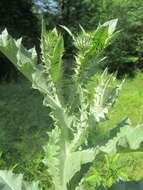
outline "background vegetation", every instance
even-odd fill
[[[36,46],[37,50],[40,55],[39,49],[40,19],[42,15],[45,19],[47,24],[47,29],[50,29],[56,26],[64,33],[64,32],[59,26],[60,24],[65,25],[70,28],[73,32],[79,30],[79,24],[81,24],[84,28],[90,32],[98,26],[98,24],[114,18],[119,18],[118,30],[120,30],[120,34],[112,45],[106,49],[105,54],[108,58],[101,67],[105,68],[107,65],[112,73],[113,72],[118,71],[118,76],[121,77],[125,75],[134,76],[134,72],[138,69],[142,71],[143,69],[143,39],[142,35],[143,31],[142,23],[143,13],[143,0],[80,0],[76,1],[64,0],[59,1],[57,0],[16,0],[12,1],[8,0],[1,0],[0,5],[1,12],[0,13],[0,31],[7,27],[10,34],[11,34],[16,38],[23,36],[23,41],[25,46],[29,47]],[[16,79],[17,77],[11,65],[7,63],[8,61],[5,57],[0,54],[0,60],[1,64],[0,68],[0,74],[1,78]],[[64,34],[65,40],[66,51],[65,62],[71,62],[67,66],[70,71],[71,65],[73,48],[70,44],[71,38],[66,34]]]
[[[66,66],[67,74],[71,69],[74,49],[71,45],[71,39],[59,26],[60,24],[65,25],[70,28],[73,32],[79,30],[79,23],[89,32],[97,27],[99,23],[102,23],[113,18],[119,18],[118,29],[120,33],[112,45],[106,49],[104,53],[107,57],[104,63],[101,67],[103,69],[108,66],[110,72],[118,71],[118,78],[129,76],[133,78],[126,78],[120,98],[115,106],[117,108],[109,116],[111,120],[99,127],[99,139],[108,136],[109,130],[115,126],[122,118],[129,117],[135,125],[143,122],[143,73],[143,26],[142,22],[143,18],[143,0],[77,0],[79,1],[63,0],[59,1],[57,0],[0,0],[0,31],[7,27],[10,34],[17,38],[23,36],[24,45],[29,48],[35,45],[40,56],[39,46],[40,22],[40,17],[43,15],[47,24],[47,30],[57,26],[64,34],[66,50],[66,54],[64,58]],[[4,56],[0,53],[0,77],[1,81],[0,88],[0,150],[1,154],[0,165],[1,168],[7,168],[14,167],[16,172],[25,172],[25,178],[36,179],[40,177],[46,184],[43,172],[44,169],[40,161],[42,156],[41,146],[45,143],[47,136],[42,136],[49,126],[52,128],[50,119],[47,113],[47,109],[42,106],[42,97],[36,92],[28,87],[31,85],[25,81],[22,77],[18,75],[15,69]],[[125,169],[129,176],[136,180],[143,179],[143,153],[137,153],[135,154],[128,154],[124,157],[120,156],[119,166],[122,165]],[[94,164],[97,169],[100,164],[104,162],[104,158],[99,157],[99,162]],[[104,170],[99,172],[104,172]]]

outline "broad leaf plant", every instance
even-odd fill
[[[79,174],[73,185],[72,180],[82,170],[82,166],[92,162],[96,159],[96,155],[100,153],[113,154],[124,151],[129,152],[138,150],[143,140],[143,125],[132,127],[131,122],[127,119],[123,120],[111,134],[110,138],[98,144],[90,143],[90,138],[89,133],[94,129],[98,128],[99,124],[107,119],[107,114],[112,108],[118,96],[119,91],[121,88],[122,84],[117,84],[114,74],[109,76],[106,69],[101,76],[97,78],[96,76],[104,59],[101,57],[103,49],[107,47],[116,36],[117,36],[118,32],[114,32],[118,21],[115,19],[98,26],[97,30],[87,33],[81,26],[81,33],[75,36],[69,29],[64,26],[60,26],[72,37],[74,45],[76,49],[75,61],[73,73],[67,77],[64,71],[63,61],[64,47],[64,42],[63,37],[55,28],[51,31],[47,32],[44,23],[42,23],[41,42],[41,63],[37,64],[37,54],[34,48],[29,50],[25,49],[22,44],[22,39],[14,40],[8,33],[6,29],[0,34],[0,51],[15,65],[18,70],[24,74],[27,79],[31,81],[32,87],[42,93],[44,98],[43,102],[44,106],[52,108],[50,115],[52,118],[54,127],[52,131],[48,131],[49,139],[47,143],[44,147],[45,156],[43,162],[48,168],[53,184],[55,190],[67,190],[71,189],[80,190],[84,190],[83,182],[85,177]],[[23,181],[22,174],[17,175],[10,171],[0,171],[0,190],[36,190],[40,189],[37,183],[28,183]],[[96,139],[96,133],[91,135]],[[92,89],[88,87],[92,85]]]

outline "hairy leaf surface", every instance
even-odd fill
[[[30,183],[24,181],[23,179],[23,175],[21,174],[15,174],[11,171],[5,170],[0,170],[0,189],[3,190],[41,190],[38,187],[38,183],[34,182]]]
[[[130,122],[129,119],[125,119],[119,124],[117,128],[114,129],[111,133],[111,135],[109,141],[104,145],[100,147],[100,150],[107,153],[111,154],[115,154],[117,151],[120,152],[124,151],[131,152],[132,150],[136,150],[139,149],[140,146],[143,141],[143,125],[139,125],[135,127],[132,127]]]
[[[31,76],[35,69],[35,65],[37,62],[37,54],[34,48],[30,49],[31,50],[26,50],[21,43],[22,39],[14,40],[8,33],[6,29],[5,29],[0,36],[0,50],[17,68],[19,70],[30,80],[32,80]]]
[[[47,32],[44,23],[42,24],[41,45],[41,64],[37,64],[37,56],[35,49],[27,50],[21,45],[21,39],[15,40],[4,30],[0,36],[0,49],[9,59],[32,83],[32,87],[42,93],[44,97],[43,103],[46,107],[50,107],[51,111],[50,115],[53,120],[53,125],[54,129],[50,132],[48,132],[49,140],[44,149],[45,155],[43,162],[48,168],[49,173],[55,186],[55,190],[68,190],[71,181],[81,169],[83,165],[92,162],[98,153],[103,152],[110,154],[115,154],[116,152],[131,151],[136,151],[140,146],[143,140],[143,124],[133,128],[128,120],[125,120],[119,124],[117,128],[111,132],[111,137],[98,145],[92,145],[88,142],[89,132],[92,129],[98,127],[98,122],[105,121],[107,116],[106,116],[113,106],[118,96],[118,93],[121,87],[121,84],[117,85],[114,76],[108,74],[106,69],[100,78],[98,76],[98,82],[94,80],[99,64],[105,59],[101,59],[101,54],[104,49],[116,35],[113,33],[117,23],[116,19],[105,23],[92,32],[86,32],[81,26],[81,33],[78,35],[73,35],[71,31],[65,27],[63,27],[73,38],[74,44],[77,49],[77,53],[75,57],[76,65],[74,69],[75,73],[69,76],[70,88],[64,86],[69,83],[64,82],[63,62],[64,44],[62,35],[58,33],[56,29]],[[28,183],[23,181],[23,176],[14,174],[10,171],[0,171],[0,188],[3,190],[38,190],[38,186],[37,183]],[[75,190],[84,190],[81,179],[81,181]]]

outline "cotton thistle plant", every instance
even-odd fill
[[[73,43],[76,49],[74,73],[69,76],[68,83],[64,73],[63,63],[64,45],[63,36],[55,29],[51,31],[47,32],[44,24],[42,24],[41,41],[41,64],[37,64],[37,54],[34,48],[29,50],[25,49],[21,43],[21,39],[15,40],[8,34],[7,30],[4,30],[0,36],[0,51],[16,66],[18,70],[24,74],[27,79],[31,81],[33,89],[36,89],[42,93],[44,98],[43,102],[44,106],[51,108],[50,116],[52,116],[54,128],[52,131],[48,131],[49,140],[44,147],[45,156],[43,162],[48,168],[55,190],[68,190],[72,189],[79,190],[84,190],[83,183],[84,179],[82,175],[80,176],[78,180],[74,180],[74,189],[72,181],[76,174],[81,170],[82,166],[88,163],[92,163],[96,159],[96,155],[100,153],[114,154],[118,152],[127,151],[125,152],[136,151],[139,147],[143,140],[143,125],[139,125],[134,128],[128,119],[122,121],[118,126],[116,132],[112,133],[110,138],[105,141],[98,144],[90,144],[88,139],[90,130],[97,128],[99,123],[106,120],[108,112],[111,110],[118,96],[118,93],[122,84],[116,84],[114,76],[108,75],[106,69],[98,80],[95,80],[99,67],[103,60],[101,56],[103,49],[107,47],[118,33],[119,32],[114,32],[118,21],[115,19],[101,25],[94,31],[88,34],[81,26],[81,33],[77,35],[73,35],[71,31],[64,26],[62,26],[69,34],[73,38]],[[23,181],[21,174],[17,175],[10,171],[0,171],[0,186],[2,190],[38,190],[38,184],[34,182],[30,184]],[[91,84],[93,85],[92,89],[87,88]],[[96,134],[92,134],[96,137]]]

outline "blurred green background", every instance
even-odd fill
[[[60,26],[61,24],[69,27],[74,34],[80,30],[79,23],[88,32],[94,30],[99,24],[114,18],[119,18],[117,29],[121,32],[116,39],[109,47],[105,49],[104,54],[107,58],[101,66],[102,70],[108,66],[109,72],[117,72],[118,79],[126,78],[124,85],[114,109],[109,116],[110,120],[99,127],[99,134],[97,140],[103,139],[109,135],[109,130],[117,125],[116,124],[126,117],[130,118],[134,126],[143,122],[143,34],[143,0],[77,0],[77,1],[71,0],[0,0],[0,33],[5,27],[13,37],[18,38],[22,36],[24,45],[28,48],[35,46],[39,56],[39,64],[40,62],[40,50],[39,46],[41,18],[45,19],[47,30],[57,27],[64,36],[66,49],[64,57],[65,71],[69,75],[72,68],[73,62],[73,56],[75,50],[71,43],[71,39]],[[46,187],[47,181],[46,175],[43,171],[47,169],[40,163],[43,155],[42,147],[48,138],[46,134],[47,129],[52,129],[51,119],[49,115],[50,110],[42,106],[42,96],[36,91],[32,89],[30,84],[21,75],[7,59],[5,56],[0,53],[0,143],[0,169],[14,168],[16,172],[23,172],[26,179],[40,179]],[[129,176],[136,180],[143,179],[143,153],[139,153],[120,155],[119,164],[123,166]],[[104,161],[100,156],[94,166],[98,168]]]

